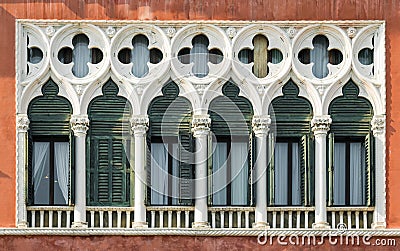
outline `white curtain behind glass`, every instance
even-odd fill
[[[350,143],[350,205],[363,205],[365,202],[365,158],[363,158],[362,153],[364,152],[362,148],[362,143]]]
[[[292,205],[301,205],[301,174],[299,156],[299,144],[297,143],[292,143]]]
[[[275,205],[287,205],[288,201],[288,194],[287,190],[288,186],[288,143],[275,143],[275,159],[274,182],[275,186],[274,189]]]
[[[226,188],[227,182],[227,143],[214,143],[215,148],[213,154],[213,171],[212,182],[213,192],[212,196],[213,200],[213,205],[226,205],[227,201],[227,192]]]
[[[328,70],[327,66],[329,58],[328,59],[328,54],[327,50],[329,42],[327,38],[319,35],[314,38],[313,43],[314,48],[311,50],[310,55],[310,59],[313,64],[314,62],[313,69],[313,74],[318,78],[325,78],[328,74]]]
[[[50,142],[34,142],[33,147],[33,171],[34,175],[33,179],[34,187],[34,204],[49,204],[49,169],[50,168],[49,164],[49,158]]]
[[[145,76],[148,72],[148,66],[147,64],[150,60],[150,52],[148,48],[148,40],[145,36],[141,35],[137,35],[133,40],[133,45],[134,47],[132,51],[132,57],[133,65],[132,72],[136,77],[140,78]]]
[[[66,204],[68,201],[68,195],[69,173],[69,142],[54,142],[54,155],[56,174],[55,181],[54,188],[56,194],[57,189],[57,185],[61,191],[62,195],[63,201],[58,199],[60,197],[55,195],[55,204]]]
[[[74,65],[72,69],[74,75],[77,77],[81,78],[86,76],[89,72],[89,68],[87,64],[89,62],[91,62],[90,54],[90,50],[88,47],[89,43],[89,39],[86,35],[82,34],[81,34],[74,36],[73,41],[74,46],[73,53],[73,61]]]
[[[192,50],[190,54],[191,58],[191,62],[193,62],[193,66],[192,70],[194,75],[199,78],[204,77],[208,74],[208,66],[207,64],[209,60],[208,49],[208,42],[209,44],[207,37],[203,35],[197,35],[193,40],[193,46]]]
[[[334,143],[334,172],[333,170],[334,178],[334,185],[333,183],[334,188],[333,195],[334,205],[344,205],[345,203],[345,185],[346,169],[345,171],[346,165],[346,144],[344,143]]]
[[[167,144],[159,143],[151,143],[151,156],[152,154],[151,163],[151,204],[160,205],[166,205],[168,202],[168,157]]]
[[[232,205],[247,205],[248,185],[248,148],[246,142],[232,142],[231,149],[231,181],[232,179],[231,188],[231,201]]]

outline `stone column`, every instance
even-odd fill
[[[374,211],[372,227],[376,229],[382,228],[386,228],[386,167],[385,162],[386,154],[385,125],[386,119],[385,115],[375,115],[371,122],[372,128],[373,133],[375,141],[375,205],[375,209]]]
[[[326,180],[327,156],[326,142],[327,134],[330,128],[330,125],[332,121],[329,115],[320,115],[313,118],[311,122],[312,130],[315,136],[315,221],[313,224],[313,229],[326,229],[331,228],[327,222],[326,198],[327,190]]]
[[[267,137],[269,129],[271,123],[271,119],[267,116],[254,116],[252,120],[252,127],[254,134],[256,138],[256,149],[254,159],[255,157],[255,165],[254,170],[255,170],[253,183],[254,182],[256,183],[255,206],[256,204],[255,213],[255,223],[253,224],[253,228],[269,228],[269,225],[267,221],[267,200],[266,191],[268,191],[267,186]]]
[[[74,133],[75,147],[75,198],[74,217],[74,221],[72,224],[72,228],[87,228],[86,215],[86,133],[89,127],[89,120],[87,115],[72,115],[70,122],[72,129]]]
[[[206,228],[210,227],[208,220],[208,207],[207,202],[208,194],[207,189],[208,185],[207,178],[208,142],[208,137],[210,129],[211,120],[208,114],[202,115],[194,115],[192,122],[192,130],[195,140],[196,148],[195,157],[195,210],[193,228]]]
[[[26,183],[27,163],[28,158],[27,153],[28,144],[27,146],[27,132],[29,128],[29,120],[27,114],[18,114],[16,118],[17,124],[17,159],[17,228],[26,228],[28,225],[27,220],[26,197],[26,189],[27,181]]]
[[[135,165],[134,169],[135,173],[135,194],[134,207],[135,205],[133,228],[147,228],[148,224],[146,221],[146,208],[145,203],[146,181],[146,133],[148,129],[149,120],[147,115],[137,115],[132,117],[131,122],[131,127],[134,134],[135,148]]]

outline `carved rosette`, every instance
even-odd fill
[[[17,121],[17,131],[22,133],[26,133],[27,132],[29,128],[29,124],[30,122],[28,117],[27,114],[18,114],[16,119]]]
[[[133,117],[132,117],[130,121],[131,125],[131,128],[134,134],[144,135],[148,129],[149,125],[149,119],[147,115],[138,115]]]
[[[312,131],[313,131],[315,135],[320,134],[327,134],[327,133],[330,129],[330,125],[332,122],[332,120],[329,115],[323,115],[321,116],[317,116],[312,119],[311,123]]]
[[[385,115],[378,115],[374,116],[371,122],[371,129],[373,132],[374,136],[382,135],[384,133],[385,129],[385,124],[386,122]]]
[[[194,137],[199,137],[203,135],[208,135],[208,134],[210,130],[211,122],[211,118],[210,120],[209,115],[194,115],[193,119],[192,120],[192,130]]]
[[[89,128],[89,120],[87,115],[72,115],[71,119],[70,120],[71,127],[73,131],[75,136],[84,136]]]
[[[255,115],[252,120],[252,128],[254,133],[256,137],[262,137],[267,135],[269,131],[271,122],[271,120],[269,116],[261,116]]]

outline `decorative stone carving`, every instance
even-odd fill
[[[229,27],[228,29],[227,27],[226,33],[228,36],[228,37],[232,39],[232,38],[236,36],[237,32],[235,28],[233,27]]]
[[[17,121],[17,131],[22,133],[26,133],[27,132],[29,128],[29,124],[30,122],[28,117],[27,114],[18,114],[16,119]]]
[[[356,28],[352,27],[350,27],[347,29],[347,33],[350,38],[354,38],[357,32]]]
[[[256,137],[260,137],[265,136],[268,134],[270,128],[271,120],[269,116],[263,116],[255,115],[252,120],[252,126],[253,132],[254,132]]]
[[[47,28],[46,26],[45,32],[47,36],[52,37],[55,33],[55,28],[52,26],[48,26]]]
[[[383,134],[385,131],[385,126],[386,120],[384,115],[378,115],[374,116],[371,122],[371,129],[373,132],[374,136],[377,136]]]
[[[116,29],[113,27],[109,26],[108,28],[107,26],[106,33],[110,38],[114,36],[116,32]]]
[[[293,27],[289,27],[286,31],[287,32],[289,37],[292,38],[297,34],[297,30]]]
[[[176,33],[176,29],[172,27],[168,27],[166,30],[166,35],[170,38],[174,37]]]
[[[330,115],[320,115],[322,116],[317,116],[313,118],[311,122],[312,130],[314,133],[315,134],[326,134],[330,129],[330,125],[332,122],[332,118],[331,120]]]
[[[204,114],[206,115],[194,115],[192,121],[192,130],[194,137],[198,137],[202,135],[206,135],[209,133],[211,124],[211,119],[210,119],[208,114]]]
[[[148,129],[149,125],[149,119],[147,115],[135,115],[137,116],[133,116],[130,121],[131,125],[131,128],[134,133],[135,134],[139,134],[144,135]]]
[[[89,120],[87,115],[72,115],[71,119],[70,120],[71,127],[73,131],[75,136],[84,136],[89,128]]]

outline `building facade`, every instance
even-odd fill
[[[176,235],[185,243],[184,235],[204,236],[204,247],[216,242],[215,235],[245,243],[250,247],[263,248],[259,240],[264,234],[330,235],[345,230],[352,235],[372,235],[376,238],[397,235],[396,190],[396,107],[396,41],[398,37],[395,22],[400,6],[395,2],[330,3],[314,16],[299,2],[290,7],[282,5],[278,15],[265,4],[253,2],[246,8],[233,3],[217,9],[204,3],[161,8],[151,3],[126,4],[120,3],[90,3],[79,5],[43,1],[32,5],[21,14],[17,10],[30,4],[2,3],[2,17],[15,35],[3,40],[4,62],[13,62],[4,67],[4,116],[13,117],[13,126],[4,120],[5,127],[1,184],[4,196],[0,221],[7,236],[38,234],[35,238],[55,238],[48,235],[106,235],[130,235],[140,242],[141,235],[162,236]],[[50,13],[31,12],[32,8],[39,10],[50,8]],[[247,11],[257,6],[267,11]]]

